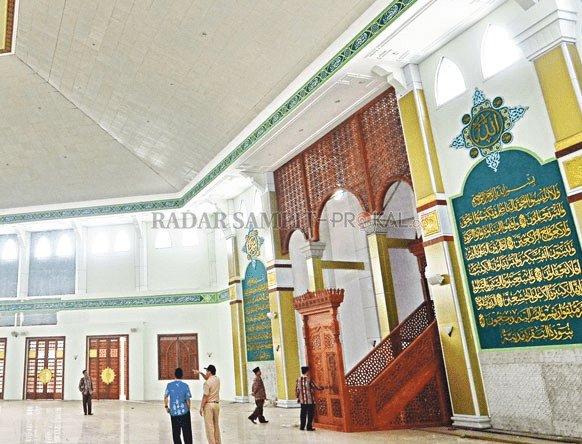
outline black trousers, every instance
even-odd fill
[[[314,415],[315,409],[315,404],[301,404],[300,419],[300,429],[304,431],[306,424],[307,419],[307,428],[308,430],[313,428],[312,423]]]
[[[255,411],[251,414],[250,418],[254,419],[258,418],[261,423],[265,422],[266,420],[263,413],[263,408],[265,400],[263,399],[258,399],[260,400],[255,400],[256,406]]]
[[[186,414],[178,416],[171,416],[171,420],[173,441],[174,444],[182,444],[180,433],[182,433],[184,440],[184,444],[192,444],[192,436],[191,419],[190,412],[187,412]]]
[[[83,403],[82,401],[84,414],[91,414],[92,412],[92,395],[83,393]]]

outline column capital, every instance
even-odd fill
[[[305,255],[306,259],[317,258],[322,258],[325,249],[326,243],[319,241],[308,242],[305,246],[301,247],[301,252]]]
[[[382,215],[374,214],[375,215],[370,215],[369,220],[363,222],[362,228],[365,232],[367,236],[376,235],[386,235],[388,231],[388,224],[382,219]]]
[[[529,61],[533,61],[555,48],[563,43],[576,43],[576,34],[577,12],[575,5],[570,1],[565,1],[558,4],[555,2],[548,2],[537,5],[529,10],[522,26],[523,31],[516,35],[515,39]]]

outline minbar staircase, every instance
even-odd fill
[[[343,290],[321,290],[307,293],[294,301],[295,308],[303,315],[307,357],[313,379],[320,385],[327,386],[326,390],[316,392],[316,414],[314,422],[319,427],[350,432],[447,425],[451,419],[450,406],[438,331],[432,301],[426,301],[401,323],[347,374],[343,376],[343,361],[337,317],[337,310],[343,299]]]

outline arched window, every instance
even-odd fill
[[[17,243],[14,239],[10,238],[4,244],[2,252],[2,260],[5,261],[12,261],[17,259],[18,257],[18,247]]]
[[[114,251],[117,252],[125,252],[130,250],[131,246],[130,238],[125,230],[122,230],[117,233],[114,243]]]
[[[170,233],[168,230],[160,229],[162,230],[157,230],[155,241],[154,245],[156,249],[170,248],[172,247],[172,243]]]
[[[92,245],[92,252],[95,254],[104,254],[108,252],[109,250],[108,240],[105,234],[103,233],[98,233],[95,238]]]
[[[442,105],[466,91],[466,88],[464,79],[460,69],[455,63],[446,57],[442,57],[437,69],[436,80],[436,97],[437,105]]]
[[[34,251],[34,257],[37,259],[48,259],[51,255],[51,251],[50,242],[47,236],[42,236],[37,242]]]
[[[489,25],[484,35],[482,44],[481,57],[482,70],[484,78],[488,78],[496,74],[519,60],[521,56],[520,50],[511,38],[505,29],[500,26],[494,25]]]
[[[59,237],[56,248],[56,255],[62,258],[67,257],[71,257],[75,255],[75,247],[73,239],[72,234],[67,232],[68,233],[62,233]]]

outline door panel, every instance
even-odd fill
[[[128,379],[128,355],[127,350],[128,338],[126,334],[119,336],[110,336],[88,337],[88,367],[89,373],[94,383],[93,399],[128,399],[127,395]]]
[[[26,347],[27,362],[25,372],[25,399],[40,399],[63,400],[65,337],[53,337],[51,338],[27,338]]]

